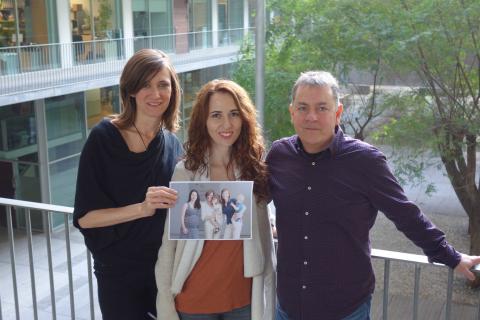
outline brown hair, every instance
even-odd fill
[[[141,49],[134,54],[127,62],[122,72],[120,79],[120,92],[122,103],[122,111],[117,117],[117,124],[119,128],[124,129],[132,126],[135,120],[137,110],[135,98],[131,96],[138,93],[145,83],[149,82],[157,73],[165,68],[169,70],[172,89],[170,100],[167,108],[162,117],[162,125],[170,131],[174,132],[178,130],[179,126],[179,119],[181,94],[180,83],[176,72],[167,55],[160,50],[152,49]]]
[[[267,171],[267,167],[263,160],[265,149],[261,129],[256,119],[257,115],[256,110],[247,92],[240,86],[234,82],[229,80],[220,80],[216,79],[209,82],[202,87],[197,94],[196,100],[192,109],[188,131],[188,139],[184,145],[186,151],[185,156],[185,168],[194,172],[198,171],[202,172],[207,169],[206,156],[211,145],[211,139],[208,133],[206,125],[209,114],[209,104],[211,96],[215,93],[220,92],[228,94],[233,98],[238,109],[242,122],[242,126],[240,134],[238,138],[232,146],[230,161],[228,167],[236,165],[240,172],[240,180],[254,180],[254,192],[259,200],[267,200],[268,196]]]

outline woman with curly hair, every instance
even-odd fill
[[[275,293],[274,286],[274,274],[275,254],[266,203],[268,198],[267,169],[263,160],[265,150],[260,128],[256,120],[256,111],[246,91],[236,83],[228,80],[213,80],[202,87],[198,93],[192,112],[188,132],[188,140],[185,144],[185,159],[176,165],[172,180],[209,181],[244,180],[254,181],[254,196],[252,210],[252,239],[248,240],[213,241],[209,240],[185,241],[168,241],[165,232],[164,242],[160,250],[155,270],[158,290],[157,301],[158,319],[218,319],[222,318],[235,319],[272,319]]]

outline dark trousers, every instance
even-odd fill
[[[95,271],[98,287],[98,298],[103,320],[134,320],[155,319],[151,316],[156,316],[156,299],[157,291],[153,268],[151,270],[139,271],[129,271],[119,274],[117,272],[113,274]]]

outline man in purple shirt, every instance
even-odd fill
[[[301,74],[292,89],[292,101],[289,110],[296,135],[275,141],[267,157],[270,174],[271,194],[275,205],[278,239],[278,285],[277,290],[278,302],[276,316],[277,320],[369,319],[371,297],[374,289],[374,277],[370,255],[369,231],[373,225],[378,211],[382,211],[407,237],[423,250],[431,262],[444,263],[472,280],[474,276],[469,269],[480,262],[480,257],[461,254],[446,242],[444,233],[435,227],[416,205],[409,200],[388,167],[385,156],[376,148],[364,142],[345,136],[339,126],[343,107],[339,100],[339,88],[336,80],[329,72],[311,71]]]

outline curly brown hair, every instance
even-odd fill
[[[135,99],[132,95],[137,94],[145,83],[149,82],[157,73],[165,68],[169,70],[172,89],[170,100],[167,108],[162,117],[162,123],[165,128],[172,132],[178,131],[179,125],[179,119],[181,94],[180,83],[176,72],[167,55],[160,50],[154,49],[141,49],[134,54],[127,62],[122,72],[120,79],[120,91],[122,103],[122,111],[117,117],[117,126],[122,129],[132,126],[135,120],[137,108]]]
[[[256,110],[247,92],[238,84],[229,80],[217,79],[209,82],[202,87],[197,94],[195,102],[193,106],[188,129],[188,140],[184,143],[185,151],[185,168],[195,172],[204,172],[207,168],[207,157],[211,144],[211,139],[208,133],[206,124],[209,114],[209,104],[211,96],[215,93],[220,92],[231,95],[239,111],[242,122],[242,126],[240,134],[238,138],[232,146],[230,160],[228,167],[235,166],[240,170],[240,180],[254,180],[254,191],[258,201],[268,199],[268,188],[267,167],[264,161],[265,149],[262,131],[257,121],[257,115]]]

